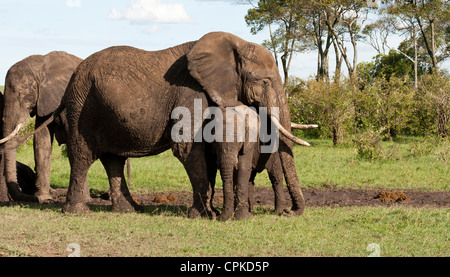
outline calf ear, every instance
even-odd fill
[[[81,61],[79,58],[64,52],[51,52],[44,57],[44,63],[42,71],[42,77],[40,81],[37,105],[37,115],[41,117],[46,116],[54,112],[60,104],[60,103],[73,72]]]
[[[252,45],[240,38],[231,34],[222,32],[215,32],[207,34],[200,39],[196,43],[187,55],[188,63],[188,69],[190,73],[201,85],[211,99],[218,105],[223,107],[228,106],[233,106],[237,105],[238,95],[240,90],[239,83],[239,71],[242,66],[242,62],[248,52],[252,49]]]

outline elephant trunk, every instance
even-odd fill
[[[8,192],[13,200],[20,201],[36,201],[34,196],[27,195],[22,192],[18,184],[17,174],[16,159],[16,150],[18,145],[18,141],[12,138],[16,136],[20,129],[23,125],[23,119],[27,116],[19,115],[13,110],[16,106],[5,102],[5,108],[3,112],[3,134],[8,134],[2,141],[4,144],[4,170],[6,185],[7,183]]]
[[[221,177],[223,185],[223,207],[222,212],[219,218],[220,221],[225,221],[229,219],[233,215],[234,209],[234,169],[237,162],[234,160],[238,157],[231,155],[233,153],[224,153],[222,148],[221,154],[219,151],[218,157],[218,161],[220,172]]]
[[[291,118],[288,104],[283,90],[278,96],[278,100],[280,105],[280,112],[279,116],[280,120],[278,127],[283,136],[280,136],[280,143],[278,153],[279,153],[285,179],[292,202],[292,207],[291,212],[299,215],[303,213],[305,206],[305,200],[301,189],[296,170],[293,152],[292,135],[290,132],[291,126]],[[272,121],[276,125],[277,120],[271,117]]]

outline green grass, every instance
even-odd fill
[[[450,146],[442,143],[436,146],[427,153],[418,154],[413,151],[415,143],[408,138],[400,142],[382,142],[386,157],[379,160],[368,161],[358,157],[354,148],[350,146],[333,147],[330,140],[312,140],[313,148],[294,147],[297,171],[303,187],[327,188],[331,187],[340,188],[366,188],[408,189],[450,191],[450,174],[448,162],[440,160],[438,154],[443,153],[450,157]]]
[[[143,213],[121,214],[99,211],[88,214],[62,216],[59,209],[48,207],[43,209],[36,205],[0,207],[0,256],[67,256],[66,248],[69,243],[79,243],[82,256],[283,256],[347,256],[364,257],[370,254],[366,248],[370,243],[380,244],[381,256],[450,256],[450,249],[448,229],[449,209],[417,209],[393,208],[309,208],[302,217],[287,217],[275,215],[265,210],[259,210],[259,214],[246,221],[234,221],[220,222],[201,219],[192,220],[182,216],[175,216],[169,212],[159,214]]]
[[[369,256],[367,246],[372,243],[380,244],[380,256],[436,256],[445,257],[450,255],[449,230],[449,208],[365,207],[308,207],[302,216],[290,217],[275,215],[270,207],[259,207],[251,220],[219,222],[203,219],[188,219],[185,210],[166,207],[145,207],[144,213],[119,214],[113,213],[104,208],[93,208],[92,213],[61,215],[61,206],[32,203],[0,207],[0,256],[65,256],[68,243],[79,243],[82,256],[316,256]],[[450,179],[445,143],[431,147],[426,151],[417,151],[416,139],[406,138],[398,142],[383,142],[386,156],[382,159],[371,161],[361,160],[350,145],[333,147],[330,140],[311,140],[313,147],[294,147],[296,164],[302,187],[317,188],[370,188],[415,189],[434,191],[449,190]],[[168,151],[157,156],[132,159],[132,193],[178,190],[191,191],[188,178],[180,162]],[[54,145],[52,164],[51,183],[53,187],[67,187],[69,178],[69,164],[58,146]],[[92,167],[88,176],[91,189],[103,191],[108,189],[106,173],[98,160]],[[18,152],[18,159],[33,168],[34,164],[31,146],[25,146]],[[271,186],[266,173],[257,176],[257,186]]]
[[[418,154],[411,150],[414,146],[414,140],[406,139],[401,142],[383,142],[383,146],[387,154],[387,158],[380,160],[369,161],[358,158],[352,145],[333,147],[330,140],[310,140],[313,146],[308,148],[299,146],[294,147],[297,171],[302,187],[309,188],[332,188],[399,189],[414,189],[428,191],[450,191],[450,172],[448,163],[439,158],[439,154],[450,156],[450,145],[441,144],[432,147],[427,153]],[[191,190],[188,177],[181,163],[172,154],[170,150],[159,155],[135,159],[132,159],[132,170],[131,191],[137,193],[143,193],[173,190]],[[61,153],[60,147],[55,144],[53,152],[52,162],[51,181],[52,186],[62,188],[67,187],[70,174],[69,162]],[[104,168],[99,161],[95,161],[88,174],[90,188],[98,190],[107,190],[109,186]],[[34,168],[34,159],[31,145],[21,148],[17,156],[18,160]],[[264,171],[256,177],[257,186],[270,186],[270,180]],[[217,178],[219,188],[221,184],[220,178]]]

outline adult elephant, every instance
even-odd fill
[[[292,149],[292,141],[306,145],[308,144],[290,134],[291,119],[279,72],[271,53],[261,46],[224,32],[208,33],[197,41],[187,43],[164,50],[150,52],[126,46],[108,48],[92,55],[82,62],[74,73],[68,86],[63,100],[69,124],[68,155],[71,167],[70,181],[67,200],[63,208],[63,212],[77,212],[88,211],[82,187],[89,168],[96,159],[101,159],[109,178],[113,211],[133,211],[137,206],[131,198],[123,174],[124,163],[127,157],[139,157],[157,154],[171,148],[175,156],[183,163],[193,187],[193,203],[188,216],[211,215],[210,199],[211,193],[209,184],[204,143],[197,141],[199,123],[195,115],[196,107],[194,99],[207,95],[209,101],[203,105],[216,105],[222,107],[237,106],[239,101],[249,106],[267,107],[269,116],[282,134],[278,153],[293,201],[292,211],[302,213],[305,203],[297,177]],[[175,142],[171,137],[172,127],[179,122],[171,119],[172,111],[181,106],[194,113],[194,120],[189,122],[195,127],[188,141]],[[278,116],[273,108],[278,108]]]
[[[16,63],[8,70],[5,82],[3,120],[3,134],[9,138],[20,130],[28,116],[36,116],[35,124],[37,128],[56,110],[60,103],[72,73],[82,60],[76,56],[60,51],[55,51],[44,55],[32,55]],[[40,202],[45,202],[52,199],[50,192],[50,165],[53,137],[56,132],[57,139],[64,130],[54,122],[42,130],[34,135],[34,149],[36,177],[36,186],[37,190],[34,195],[34,199]],[[16,166],[16,146],[14,140],[10,140],[5,143],[4,149],[5,169],[5,176],[9,194],[15,200],[30,200],[30,198],[21,191],[18,185]]]

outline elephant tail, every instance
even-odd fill
[[[54,111],[45,122],[33,131],[22,136],[18,137],[17,134],[20,128],[22,124],[18,124],[17,132],[15,131],[14,130],[14,135],[10,134],[9,136],[4,139],[2,139],[0,145],[1,143],[0,149],[4,149],[5,147],[5,143],[9,140],[14,138],[15,140],[15,145],[11,146],[15,149],[22,144],[31,136],[37,133],[48,126],[50,124],[58,117],[65,108],[65,104],[62,102],[58,108]]]

